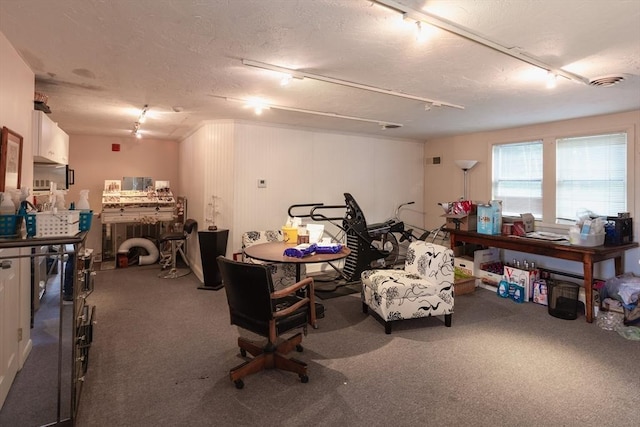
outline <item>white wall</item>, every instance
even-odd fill
[[[527,141],[542,139],[545,144],[554,144],[556,138],[561,137],[621,131],[627,131],[631,156],[629,160],[631,201],[628,208],[633,217],[634,241],[640,241],[640,135],[640,110],[630,112],[569,120],[524,127],[488,132],[470,134],[430,140],[425,144],[425,159],[440,155],[443,162],[439,165],[426,165],[425,170],[425,223],[430,227],[436,227],[442,224],[440,216],[443,212],[436,202],[457,200],[463,193],[463,172],[455,166],[454,160],[465,159],[479,160],[478,164],[469,171],[469,194],[471,199],[477,201],[488,201],[491,197],[491,147],[493,143]],[[517,257],[536,261],[540,266],[582,274],[582,266],[578,263],[538,257],[528,255],[516,254]],[[640,275],[640,249],[626,251],[625,270]],[[610,278],[615,274],[612,261],[596,264],[595,275],[599,278]],[[556,185],[552,182],[546,182],[545,186]],[[506,259],[512,259],[513,255],[509,254]],[[441,186],[440,182],[449,182]]]
[[[34,74],[7,40],[4,34],[0,33],[0,127],[5,126],[23,137],[23,148],[21,182],[26,185],[33,181],[32,152],[32,133],[31,129],[34,91],[35,85]],[[23,331],[23,339],[19,344],[19,367],[22,367],[31,348],[30,327],[31,284],[30,261],[27,257],[19,261],[19,281],[20,285],[19,300],[11,303],[18,305],[19,326]],[[21,254],[30,254],[30,248],[20,250]]]
[[[70,137],[69,160],[69,167],[74,170],[75,184],[71,186],[65,200],[67,207],[70,203],[79,201],[79,192],[84,189],[88,189],[90,206],[94,213],[92,224],[86,240],[86,247],[94,249],[94,255],[102,254],[102,223],[97,216],[102,210],[102,193],[105,180],[119,180],[126,176],[138,176],[151,177],[155,180],[169,181],[175,196],[179,195],[178,168],[177,160],[178,156],[178,145],[176,141],[147,138],[137,139],[131,136],[123,137],[93,136],[73,134]],[[121,151],[112,151],[112,144],[119,144]]]
[[[240,250],[242,233],[250,230],[279,229],[286,220],[288,207],[293,204],[322,202],[328,205],[344,205],[343,193],[348,192],[354,196],[363,210],[369,223],[379,222],[393,216],[396,206],[403,202],[415,201],[414,212],[407,212],[408,217],[422,225],[423,188],[424,178],[423,143],[419,142],[269,125],[248,122],[214,121],[205,124],[182,142],[180,149],[180,181],[185,184],[184,193],[188,195],[190,215],[202,223],[206,214],[206,206],[213,195],[220,197],[217,201],[220,211],[216,226],[230,230],[227,256]],[[267,188],[257,188],[258,179],[266,180]],[[190,258],[195,255],[196,248],[190,247]],[[193,268],[198,274],[200,259],[195,259],[198,266]],[[344,216],[343,209],[335,215]],[[204,164],[206,171],[199,170]]]

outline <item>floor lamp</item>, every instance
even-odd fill
[[[456,165],[463,170],[464,174],[464,191],[463,200],[469,200],[468,195],[468,171],[476,165],[479,162],[475,160],[455,160]]]

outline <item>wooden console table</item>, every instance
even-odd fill
[[[624,274],[624,253],[628,250],[639,246],[637,242],[630,243],[617,246],[605,246],[589,247],[572,245],[565,241],[550,241],[524,237],[480,234],[475,232],[447,229],[450,234],[450,240],[452,248],[463,242],[545,256],[579,262],[583,264],[584,287],[585,291],[586,319],[589,323],[593,322],[593,299],[592,292],[594,263],[614,259],[615,275]]]

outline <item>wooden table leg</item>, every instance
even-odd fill
[[[593,282],[593,262],[590,256],[586,255],[583,260],[584,281],[585,295],[585,304],[586,320],[589,324],[593,322],[593,298],[592,294]]]
[[[623,274],[624,273],[623,262],[623,258],[622,256],[618,256],[614,258],[615,271],[615,275],[618,276]]]

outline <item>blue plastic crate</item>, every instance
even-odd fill
[[[86,231],[90,230],[93,215],[93,211],[87,211],[89,212],[82,211],[84,212],[80,212],[79,221],[79,230],[82,231]]]
[[[23,217],[25,222],[26,228],[26,232],[28,237],[34,237],[36,234],[36,215],[34,214],[27,214]]]
[[[5,237],[13,237],[19,235],[19,230],[21,223],[21,216],[17,215],[0,215],[0,236]]]

